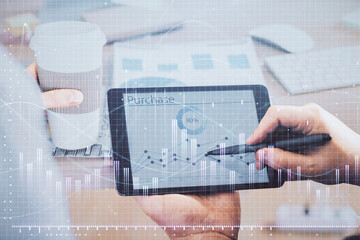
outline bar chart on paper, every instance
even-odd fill
[[[266,85],[258,64],[256,54],[251,40],[247,38],[242,40],[231,42],[218,42],[163,45],[159,46],[130,46],[119,43],[114,46],[114,53],[113,78],[112,87],[116,88],[121,87],[148,87],[181,86],[186,85],[190,86],[227,85],[258,84]]]

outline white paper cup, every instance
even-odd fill
[[[44,91],[66,88],[80,90],[84,96],[84,100],[79,106],[67,108],[54,108],[48,109],[48,118],[52,140],[55,146],[65,149],[77,149],[84,148],[96,143],[99,131],[100,108],[102,80],[102,48],[106,41],[105,35],[97,25],[85,22],[69,21],[60,21],[41,25],[36,28],[30,43],[30,48],[34,51],[38,69],[38,74],[41,88]]]

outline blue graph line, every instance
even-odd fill
[[[166,160],[166,166],[168,166],[172,165],[176,161],[186,163],[190,165],[195,165],[200,161],[207,157],[210,160],[214,160],[218,162],[219,162],[219,159],[217,159],[211,156],[205,156],[205,153],[216,148],[220,148],[218,144],[217,146],[211,147],[191,157],[186,157],[186,159],[185,160],[183,155],[177,153],[175,161],[172,153],[172,148],[170,151],[167,158],[165,159],[152,157],[149,159],[147,158],[143,159],[141,163],[139,163],[141,160],[145,155],[145,150],[143,153],[139,158],[137,162],[133,163],[137,165],[133,170],[133,174],[140,171],[148,166],[152,164],[155,165],[164,167],[165,164],[160,163],[156,162],[161,160],[165,161]],[[202,146],[217,142],[220,142],[221,140],[225,140],[229,141],[233,143],[234,142],[230,140],[226,137],[222,138],[220,138],[216,140],[207,142],[200,145]],[[184,142],[180,143],[176,146],[178,147],[184,144],[188,144],[188,140]],[[148,152],[149,156],[150,156],[155,153],[157,154],[161,154],[163,153],[153,152]],[[235,156],[235,158],[236,158],[242,162],[247,164],[247,162],[243,161],[239,158]],[[147,160],[150,160],[151,162],[144,165],[142,164],[145,164]],[[197,159],[195,162],[192,160]],[[202,156],[199,158],[197,157]]]
[[[233,155],[234,158],[248,165],[255,162],[256,161],[249,162],[242,160],[245,158],[252,153],[245,153],[243,157],[240,157],[236,155]]]
[[[196,155],[191,158],[188,158],[188,160],[184,159],[182,155],[176,155],[176,157],[172,156],[170,153],[166,160],[167,163],[166,166],[168,166],[172,164],[177,161],[186,163],[190,165],[194,165],[194,163],[197,164],[197,163],[205,158],[209,158],[218,162],[220,160],[211,156],[205,156],[205,152],[206,153],[214,148],[210,148]],[[142,166],[146,161],[151,159],[145,159],[143,162],[134,169],[134,172],[137,172],[146,167]],[[161,164],[154,161],[158,160],[157,161],[161,160],[165,160],[166,159],[151,158],[153,162],[154,163],[150,163],[160,166],[164,166],[165,164]],[[233,157],[242,162],[245,164],[249,164],[253,162],[247,162],[243,160],[239,157],[235,155]],[[244,158],[250,154],[252,153],[248,153],[246,154],[245,154]],[[192,161],[194,158],[197,159],[195,162]],[[212,142],[216,142],[220,140],[214,140],[216,141],[212,141]],[[202,157],[198,158],[196,158],[200,156]],[[148,166],[149,164],[145,165]]]
[[[136,162],[137,163],[141,161],[141,159],[145,154],[145,152],[143,152],[143,153],[138,159]]]

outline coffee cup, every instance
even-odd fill
[[[35,55],[40,86],[43,91],[48,91],[58,89],[75,89],[81,91],[84,97],[83,101],[80,105],[67,108],[53,108],[47,109],[49,123],[52,141],[56,147],[67,149],[79,149],[88,147],[96,143],[99,131],[101,97],[102,79],[102,48],[106,41],[105,35],[97,25],[91,23],[76,21],[60,21],[39,25],[35,30],[30,43],[30,48],[34,51]]]

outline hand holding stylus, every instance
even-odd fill
[[[251,136],[247,139],[246,143],[250,145],[261,143],[270,133],[274,132],[277,127],[282,126],[297,131],[301,131],[306,135],[310,135],[322,133],[328,133],[332,136],[332,140],[323,146],[307,150],[302,154],[286,151],[279,148],[269,149],[265,147],[256,152],[256,166],[259,170],[263,165],[261,161],[275,169],[290,169],[296,173],[298,168],[301,167],[301,176],[325,183],[331,184],[336,183],[336,169],[339,169],[340,182],[345,182],[345,165],[349,165],[349,181],[354,183],[355,160],[355,156],[360,154],[360,136],[335,117],[317,105],[315,104],[308,104],[300,107],[290,106],[271,106],[260,123]]]
[[[253,152],[257,152],[259,150],[270,146],[281,149],[287,151],[298,153],[306,151],[310,149],[313,149],[319,146],[323,146],[332,139],[330,134],[320,133],[322,134],[315,134],[302,136],[288,137],[283,138],[279,139],[275,139],[271,142],[267,142],[267,141],[252,145],[245,144],[241,145],[237,145],[226,147],[223,149],[219,149],[213,150],[208,152],[207,155],[224,155],[241,154]]]

